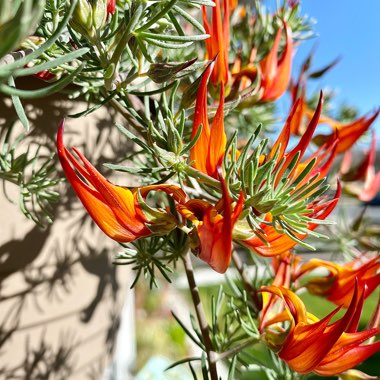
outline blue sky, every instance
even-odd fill
[[[301,0],[302,14],[308,15],[317,21],[314,27],[317,37],[307,41],[301,45],[295,57],[295,68],[297,69],[314,44],[319,44],[314,60],[314,68],[321,68],[338,56],[342,58],[339,64],[319,81],[314,83],[311,89],[319,89],[327,86],[337,90],[337,104],[342,102],[356,106],[361,114],[371,111],[380,106],[380,35],[379,30],[380,0],[366,0],[362,1],[346,0]],[[379,136],[380,128],[380,120],[376,120],[376,128]]]

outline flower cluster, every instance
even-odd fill
[[[328,178],[339,154],[345,153],[340,172],[344,186],[351,181],[361,182],[364,190],[350,190],[364,201],[372,200],[380,186],[379,173],[375,174],[375,140],[357,168],[351,168],[350,150],[376,119],[380,111],[349,121],[339,121],[324,112],[324,97],[322,91],[314,105],[306,97],[306,81],[317,74],[310,72],[311,56],[304,62],[297,80],[290,80],[297,28],[293,18],[300,4],[291,0],[270,16],[266,30],[259,11],[254,15],[237,1],[215,0],[210,8],[207,1],[200,1],[203,25],[172,2],[151,11],[149,1],[125,7],[125,20],[116,28],[116,1],[78,1],[70,22],[71,28],[99,50],[103,77],[97,76],[96,81],[104,80],[104,102],[109,101],[123,114],[139,136],[125,130],[125,134],[142,148],[145,167],[140,173],[149,173],[142,186],[129,188],[110,183],[77,148],[68,149],[63,143],[63,121],[59,128],[57,139],[58,156],[65,175],[88,213],[103,232],[116,242],[137,244],[141,241],[158,238],[163,252],[166,243],[184,262],[187,276],[191,271],[184,253],[188,249],[218,273],[225,273],[233,260],[252,296],[251,320],[256,320],[260,337],[294,371],[301,374],[315,372],[321,375],[336,375],[352,368],[379,350],[380,342],[364,344],[380,333],[374,322],[364,331],[357,331],[364,300],[379,287],[380,279],[379,258],[364,254],[346,265],[315,259],[305,262],[292,251],[298,244],[310,248],[307,237],[322,237],[317,229],[334,210],[342,194],[340,178]],[[260,107],[268,107],[288,91],[292,105],[284,125],[272,145],[267,138],[255,143],[261,136],[260,128],[249,124],[250,138],[231,132],[234,120]],[[274,270],[272,284],[261,287],[245,277],[243,269],[237,263],[246,247],[254,259],[272,260]],[[309,312],[297,293],[301,288],[337,304],[337,308],[321,320]],[[165,49],[180,49],[200,40],[204,61],[199,64],[189,57],[181,62],[166,62]],[[251,46],[233,44],[233,26],[248,21],[248,30],[269,32],[267,38],[256,38]],[[199,320],[212,378],[217,379],[209,328]],[[190,41],[173,15],[174,10],[203,33]],[[328,124],[332,132],[326,135],[316,134],[319,124]],[[170,19],[179,35],[165,35]],[[309,278],[315,269],[328,271],[326,276]],[[126,64],[119,61],[124,56],[133,67],[125,78]],[[331,322],[341,308],[348,309],[339,320]],[[110,42],[107,50],[101,43],[101,32]],[[201,75],[194,77],[201,68]]]

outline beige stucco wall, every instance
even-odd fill
[[[18,187],[6,185],[7,195],[16,201],[14,205],[5,198],[4,192],[0,189],[0,379],[101,379],[105,368],[109,365],[119,324],[120,311],[126,296],[127,283],[131,277],[126,267],[117,268],[112,263],[112,257],[120,248],[91,223],[83,208],[65,182],[60,185],[61,200],[54,208],[54,223],[42,230],[22,215],[17,206]],[[84,119],[68,120],[65,135],[65,144],[79,146],[93,162],[112,162],[114,149],[127,153],[131,148],[115,129],[109,127],[115,122],[112,110],[102,109]],[[59,121],[66,114],[83,110],[87,104],[77,102],[75,106],[57,96],[54,101],[39,100],[25,103],[32,122],[31,137],[26,142],[37,140],[50,149],[54,148],[54,139]],[[0,98],[0,128],[6,128],[9,121],[16,117],[8,99]],[[123,185],[128,183],[122,178]],[[24,145],[18,148],[22,152]]]

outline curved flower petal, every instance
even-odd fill
[[[191,138],[194,139],[198,132],[202,124],[202,130],[196,144],[190,149],[190,158],[193,162],[194,167],[204,173],[218,179],[217,168],[224,155],[227,140],[224,128],[224,87],[223,83],[221,84],[219,105],[211,126],[211,131],[209,126],[207,104],[207,84],[216,62],[212,62],[205,71],[202,78],[198,92],[197,97]]]
[[[291,325],[287,336],[279,352],[279,357],[285,361],[295,372],[304,373],[315,372],[325,376],[338,374],[358,364],[380,349],[380,341],[372,344],[361,346],[366,340],[380,333],[380,328],[375,328],[360,332],[356,331],[363,306],[364,292],[359,295],[357,281],[355,281],[354,292],[349,306],[343,317],[335,322],[330,323],[331,319],[339,311],[340,306],[321,320],[308,314],[304,305],[297,295],[290,290],[283,287],[271,286],[260,288],[264,292],[269,292],[278,296],[282,299],[286,307]],[[274,317],[273,322],[280,322],[285,320],[282,312],[279,318]]]
[[[284,20],[283,25],[284,26],[279,28],[275,37],[274,43],[269,53],[260,64],[262,79],[261,86],[264,90],[262,95],[261,100],[266,101],[272,101],[278,99],[286,90],[289,84],[291,73],[293,50],[292,32],[289,25]],[[278,59],[278,53],[282,36],[283,28],[285,31],[285,47],[280,59]]]
[[[183,205],[178,205],[177,209],[182,216],[190,221],[194,224],[197,237],[197,243],[194,249],[199,254],[199,258],[206,262],[216,271],[223,274],[227,269],[230,263],[232,254],[232,231],[237,220],[242,211],[244,202],[244,197],[242,193],[240,195],[234,210],[231,209],[232,205],[232,200],[228,192],[227,186],[223,178],[221,179],[222,191],[222,203],[218,203],[216,207],[202,200],[191,200]]]
[[[129,242],[151,234],[153,229],[161,229],[156,233],[165,233],[175,227],[176,221],[170,213],[149,209],[155,213],[155,218],[151,220],[141,207],[145,203],[140,204],[138,194],[144,198],[152,190],[165,192],[178,202],[185,202],[187,198],[185,193],[178,187],[169,184],[147,186],[140,188],[130,189],[112,184],[102,176],[80,151],[73,149],[80,161],[63,145],[63,132],[64,124],[62,120],[57,135],[57,147],[59,159],[66,176],[80,200],[92,218],[105,234],[119,242]]]

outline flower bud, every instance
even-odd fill
[[[96,35],[97,30],[101,30],[105,25],[108,13],[107,9],[108,7],[108,0],[79,0],[74,11],[70,24],[73,28],[75,30],[90,40],[93,40]]]
[[[107,14],[107,0],[92,0],[92,12],[93,10],[92,19],[93,25],[96,30],[99,30],[103,28],[106,22]]]
[[[73,13],[73,15],[70,21],[70,25],[72,26],[74,30],[85,36],[93,36],[92,21],[92,8],[88,0],[78,0],[77,4]]]
[[[182,139],[179,133],[173,124],[169,121],[167,121],[168,127],[168,145],[169,149],[177,155],[179,155],[183,148]]]
[[[116,7],[116,0],[108,0],[107,3],[107,16],[110,15],[112,16],[114,14]]]

